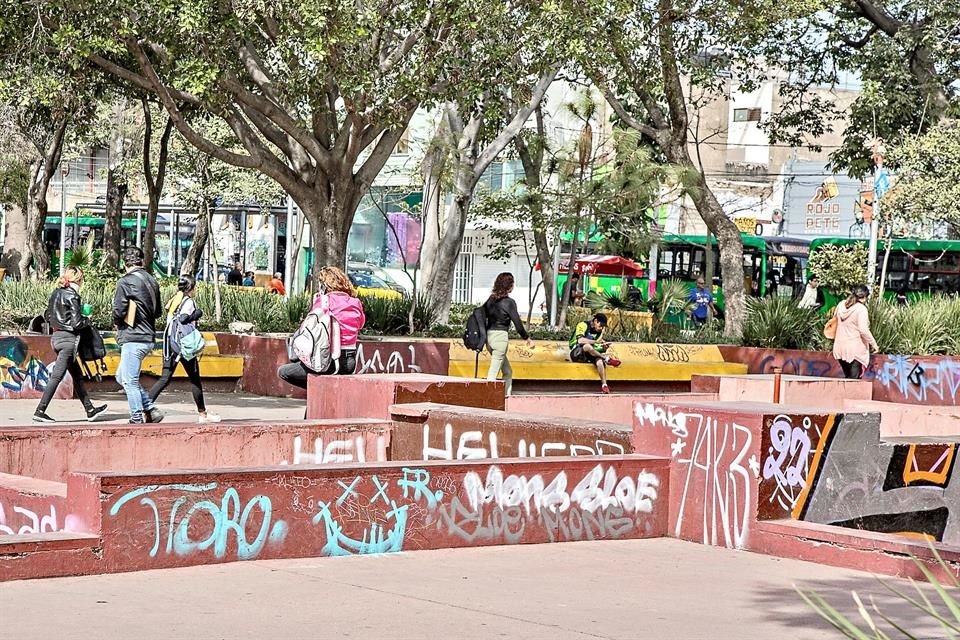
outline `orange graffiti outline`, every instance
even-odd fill
[[[908,486],[915,482],[922,481],[927,481],[941,486],[945,484],[948,475],[951,468],[956,449],[956,444],[949,444],[949,452],[943,464],[942,471],[925,471],[918,469],[914,469],[913,460],[914,462],[917,445],[911,443],[908,453],[903,473],[903,478],[904,484]]]
[[[795,520],[799,520],[804,506],[812,489],[812,482],[817,477],[817,473],[823,454],[824,443],[828,441],[829,435],[834,427],[836,418],[835,414],[830,414],[821,432],[821,436],[816,449],[813,460],[807,475],[807,479],[804,487],[794,506],[791,516]]]
[[[919,532],[902,531],[904,532],[895,532],[894,535],[913,539],[917,539],[932,542],[936,542],[937,540],[933,535]]]

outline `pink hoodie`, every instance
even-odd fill
[[[870,347],[877,351],[878,348],[876,342],[870,331],[870,325],[867,308],[863,303],[856,303],[848,308],[845,301],[841,301],[837,306],[835,312],[838,321],[838,325],[833,348],[833,354],[836,359],[848,362],[858,361],[865,367],[869,365]]]
[[[315,300],[311,311],[318,309],[323,305],[325,297],[331,315],[337,322],[340,328],[340,348],[355,348],[358,340],[358,336],[365,323],[365,314],[360,300],[342,292],[332,292],[325,295],[318,295]]]

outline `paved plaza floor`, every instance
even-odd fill
[[[305,400],[267,397],[240,393],[204,393],[208,413],[220,415],[223,420],[264,421],[300,420],[304,418]],[[159,397],[158,405],[166,415],[165,422],[197,422],[196,409],[189,391],[168,391]],[[0,403],[0,426],[7,426],[31,424],[31,417],[39,401],[32,399],[4,400]],[[98,417],[97,422],[125,423],[130,419],[126,397],[122,391],[92,394],[96,404],[107,403],[108,409]],[[59,422],[72,422],[85,421],[85,414],[82,406],[78,400],[54,400],[46,412]]]
[[[840,638],[803,603],[793,586],[816,590],[849,615],[857,615],[850,592],[855,589],[867,603],[873,597],[885,613],[907,623],[920,638],[942,637],[868,573],[711,547],[666,538],[634,541],[592,542],[412,552],[392,555],[249,562],[124,574],[0,583],[0,639],[4,640],[297,639],[355,638],[372,640],[505,638],[531,640],[602,639],[811,639]],[[908,582],[884,577],[885,582],[910,590]]]

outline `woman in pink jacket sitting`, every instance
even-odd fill
[[[311,310],[326,306],[330,315],[339,327],[340,358],[332,361],[330,367],[325,371],[311,371],[299,360],[279,367],[278,372],[279,377],[291,385],[307,389],[308,372],[323,375],[349,375],[355,371],[358,339],[359,334],[365,323],[365,315],[361,301],[357,298],[357,293],[346,274],[336,267],[322,267],[318,275],[319,292],[315,299]]]
[[[870,323],[866,303],[871,291],[864,285],[858,285],[846,299],[837,305],[835,312],[838,323],[833,350],[833,355],[839,362],[847,379],[861,379],[864,369],[869,365],[870,351],[878,351],[877,344],[870,330]]]

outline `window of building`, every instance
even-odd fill
[[[402,155],[409,154],[410,149],[409,136],[409,129],[405,129],[403,133],[397,143],[394,150],[394,154],[398,154]]]
[[[757,108],[751,108],[749,109],[743,108],[734,109],[734,122],[759,122],[761,118],[761,109]]]
[[[462,249],[454,275],[453,303],[472,303],[473,286],[474,278],[475,256],[474,237],[466,235],[463,239]]]

